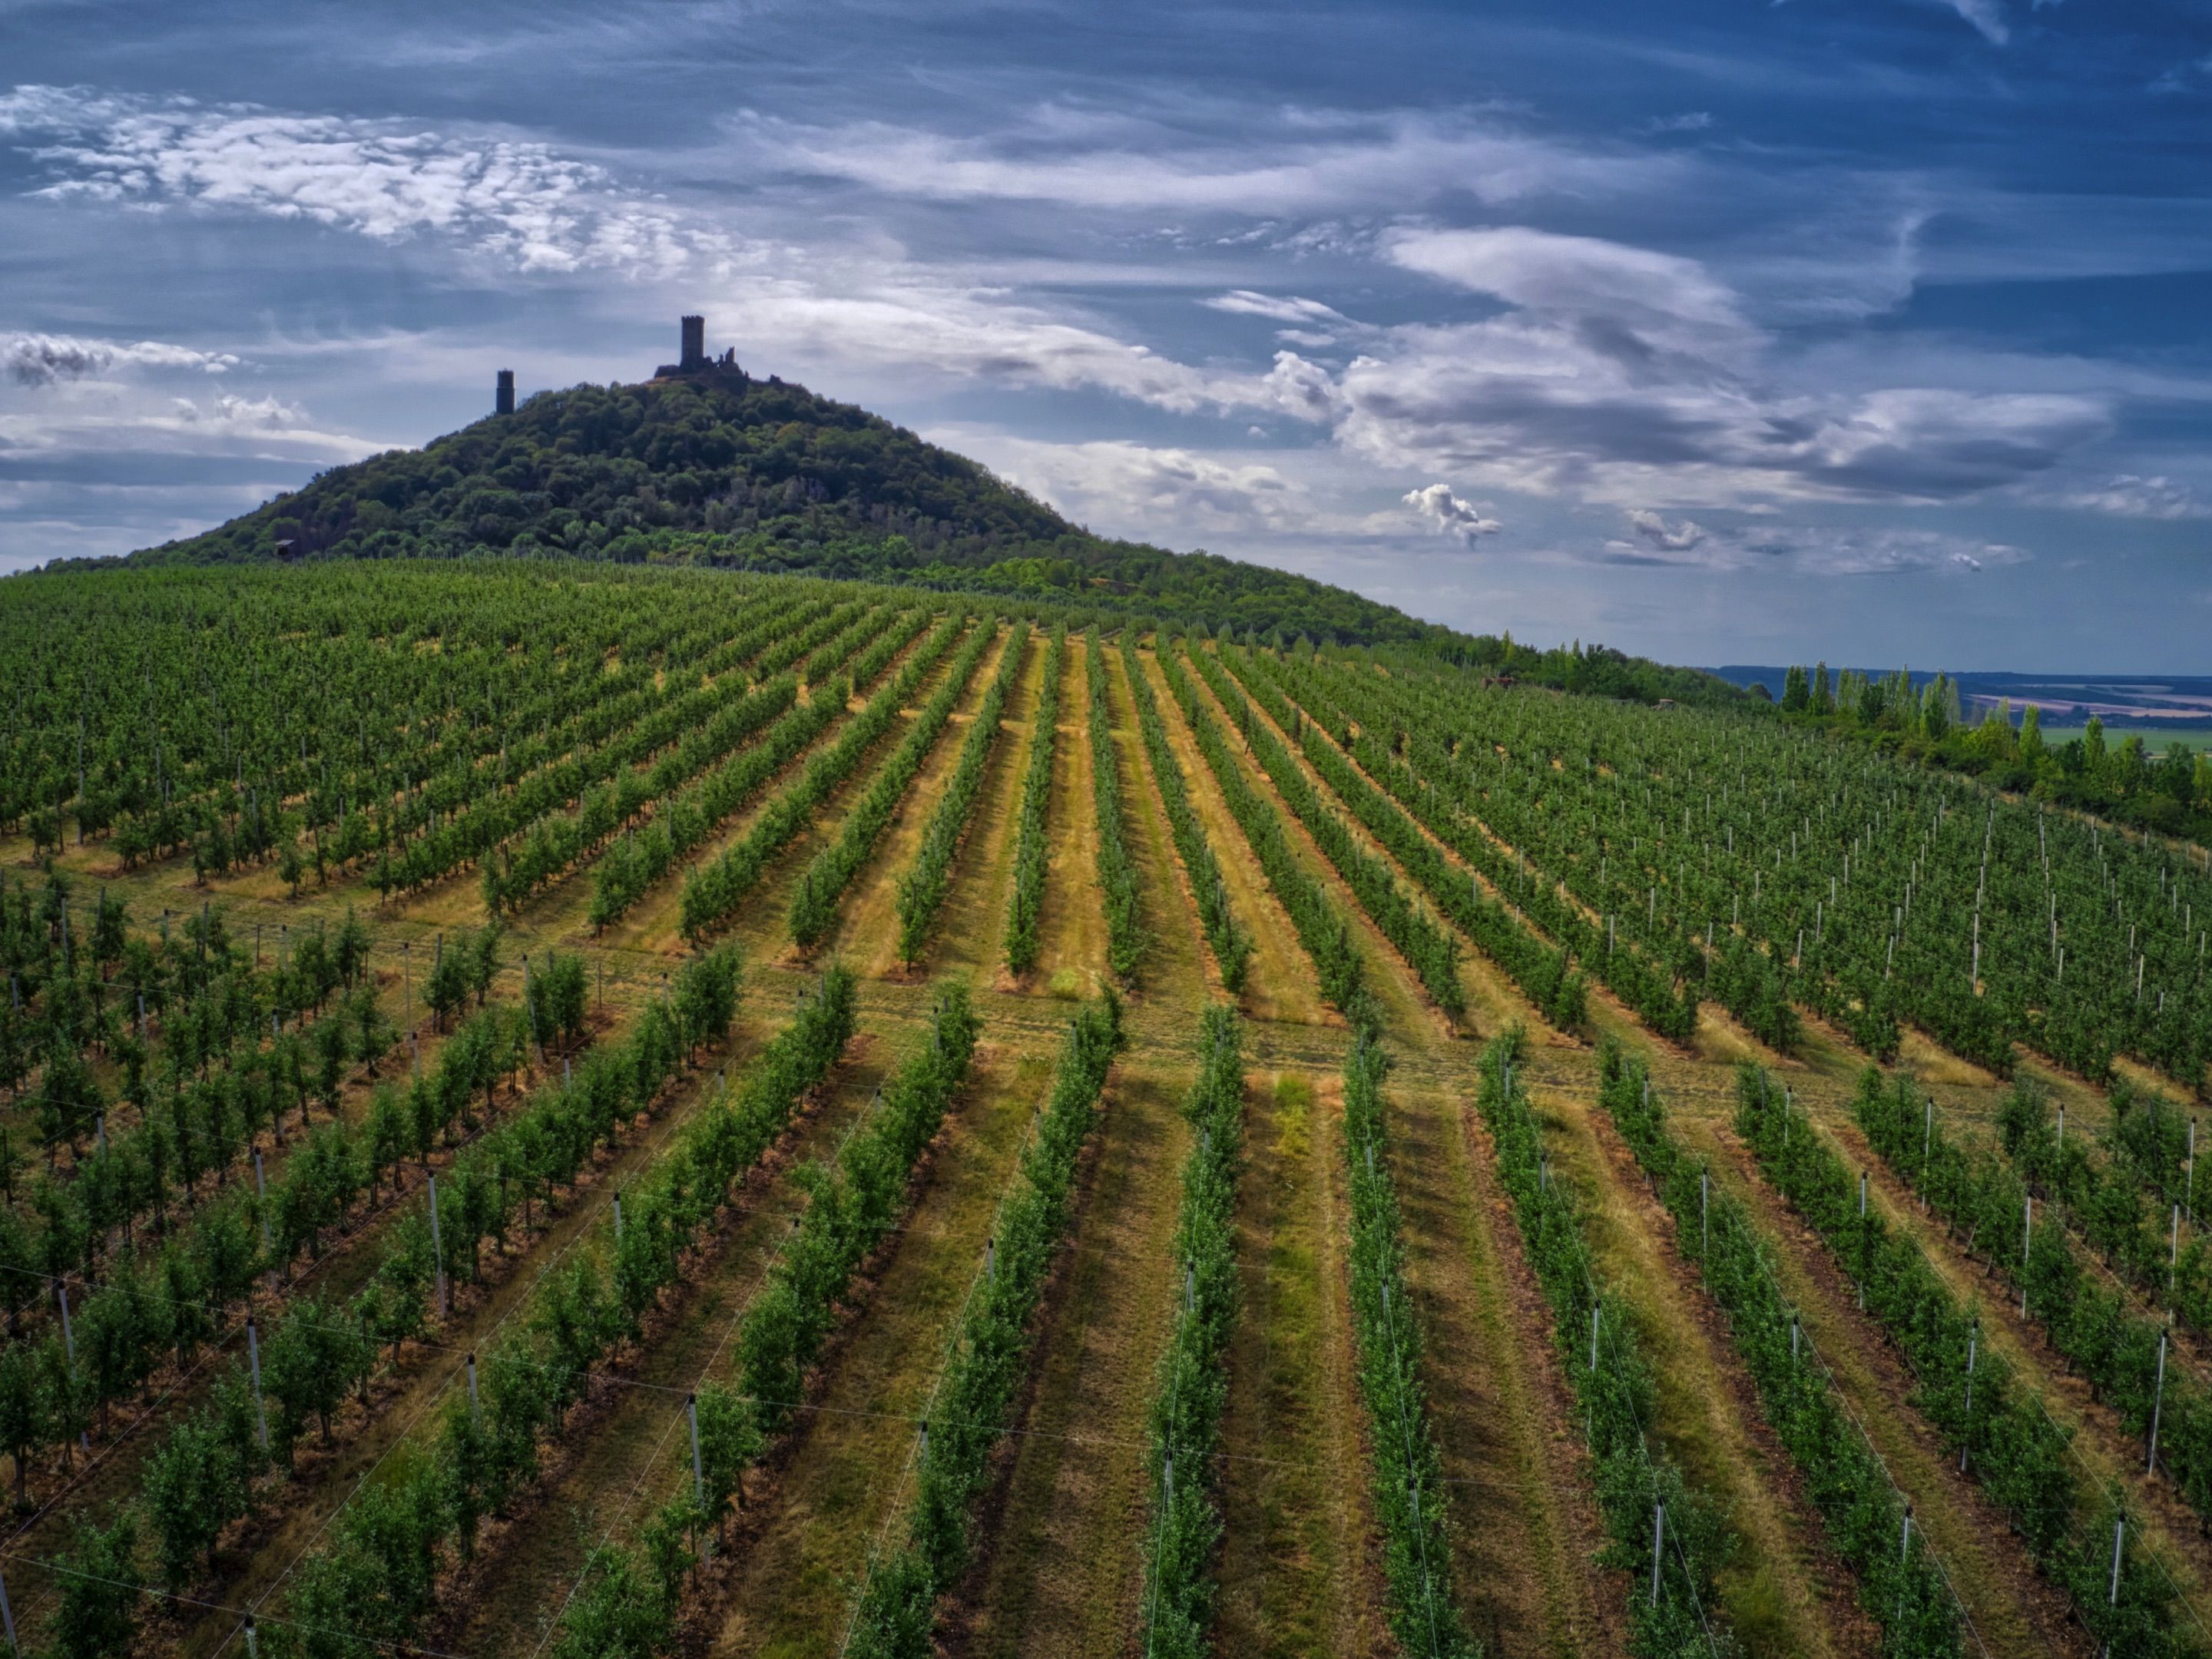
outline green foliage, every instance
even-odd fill
[[[1885,1632],[1885,1650],[1918,1656],[1961,1653],[1960,1612],[1937,1563],[1924,1546],[1902,1549],[1906,1504],[1808,1342],[1801,1345],[1795,1311],[1785,1303],[1773,1270],[1776,1248],[1741,1203],[1708,1179],[1709,1171],[1675,1141],[1644,1066],[1608,1042],[1601,1051],[1600,1103],[1613,1119],[1676,1223],[1676,1249],[1696,1262],[1707,1289],[1724,1312],[1731,1340],[1756,1387],[1765,1417],[1802,1477],[1832,1542],[1858,1577],[1860,1603]],[[1976,1421],[1985,1421],[1982,1382],[2003,1381],[1985,1353],[1977,1376]]]
[[[950,888],[952,863],[966,836],[981,791],[988,761],[1000,743],[1006,703],[1024,663],[1030,628],[1025,621],[1015,622],[1000,666],[973,722],[945,793],[924,833],[912,866],[900,879],[896,902],[900,927],[898,948],[902,960],[911,968],[920,961],[932,923]]]
[[[1424,1326],[1405,1286],[1399,1206],[1391,1171],[1382,1082],[1389,1066],[1382,1050],[1362,1033],[1343,1070],[1342,1144],[1350,1193],[1351,1298],[1358,1355],[1358,1384],[1367,1418],[1374,1504],[1383,1537],[1384,1568],[1391,1627],[1403,1652],[1440,1658],[1477,1654],[1455,1600],[1450,1521],[1441,1458],[1430,1428],[1423,1381]]]
[[[979,465],[863,411],[783,381],[724,379],[602,387],[588,384],[534,397],[512,416],[489,417],[414,451],[396,451],[324,472],[312,483],[208,533],[131,556],[137,566],[271,561],[281,533],[307,559],[441,557],[493,551],[533,560],[562,558],[782,571],[1176,610],[1243,628],[1283,626],[1326,638],[1418,640],[1445,634],[1391,609],[1304,577],[1200,553],[1184,554],[1092,536]]]
[[[845,890],[859,873],[945,727],[995,635],[995,623],[988,617],[973,628],[943,679],[890,757],[884,761],[847,815],[836,840],[818,852],[802,873],[789,910],[793,939],[803,949],[818,943],[834,925]]]
[[[1034,967],[1041,945],[1040,921],[1050,853],[1047,837],[1054,761],[1057,751],[1060,685],[1064,672],[1066,631],[1064,627],[1054,630],[1043,662],[1040,696],[1030,723],[1030,747],[1018,812],[1013,881],[1005,941],[1008,969],[1018,977]]]
[[[2160,1322],[2136,1313],[2124,1289],[2103,1280],[2069,1231],[2087,1239],[2113,1273],[2155,1295],[2166,1293],[2169,1277],[2168,1215],[2151,1213],[2125,1167],[2093,1158],[2086,1133],[2058,1137],[2039,1092],[2017,1082],[2000,1113],[2006,1152],[1972,1149],[1951,1137],[1942,1113],[1902,1073],[1887,1086],[1878,1069],[1869,1067],[1853,1103],[1854,1115],[1871,1146],[1972,1250],[1977,1241],[1990,1267],[2025,1291],[2025,1305],[2060,1353],[2136,1437],[2148,1434],[2154,1408],[2159,1413],[2158,1465],[2199,1513],[2212,1517],[2212,1395],[2180,1364],[2165,1367],[2160,1398]],[[2188,1323],[2204,1326],[2212,1270],[2200,1237],[2174,1264],[2169,1306]],[[2039,1200],[2032,1229],[2027,1225],[2030,1194]]]
[[[2069,1462],[2068,1435],[2016,1382],[2009,1366],[1984,1347],[1977,1352],[1969,1404],[1966,1369],[1975,1316],[1955,1297],[1917,1244],[1871,1207],[1859,1213],[1856,1182],[1830,1141],[1754,1066],[1740,1068],[1737,1128],[1770,1178],[1827,1245],[1840,1266],[1864,1287],[1866,1308],[1895,1340],[1916,1374],[1915,1405],[1953,1445],[1963,1443],[1970,1470],[2025,1540],[2044,1573],[2069,1595],[2084,1626],[2118,1652],[2150,1654],[2199,1654],[2202,1645],[2176,1624],[2172,1572],[2142,1542],[2139,1525],[2130,1524],[2117,1603],[2108,1600],[2107,1577],[2115,1521],[2134,1522],[2124,1490],[2079,1480]]]
[[[1681,1470],[1644,1431],[1653,1409],[1651,1374],[1640,1349],[1633,1313],[1620,1298],[1599,1286],[1575,1194],[1548,1169],[1540,1127],[1515,1069],[1522,1038],[1517,1029],[1485,1050],[1477,1103],[1491,1131],[1501,1179],[1511,1197],[1526,1255],[1554,1315],[1554,1345],[1578,1407],[1599,1502],[1611,1540],[1610,1563],[1630,1575],[1631,1651],[1652,1656],[1735,1650],[1725,1632],[1709,1642],[1706,1608],[1717,1607],[1716,1579],[1735,1541],[1707,1495],[1689,1486]],[[1665,1539],[1656,1602],[1650,1593],[1654,1505],[1664,1503]]]
[[[706,1235],[731,1193],[789,1124],[801,1095],[821,1082],[842,1054],[853,1030],[854,980],[848,970],[833,967],[784,1030],[761,1052],[739,1089],[721,1093],[683,1127],[644,1177],[624,1194],[623,1227],[597,1229],[592,1244],[535,1286],[481,1369],[481,1413],[454,1404],[436,1429],[436,1449],[388,1488],[367,1487],[342,1514],[337,1542],[309,1555],[288,1603],[296,1621],[386,1641],[414,1641],[432,1604],[439,1552],[467,1549],[478,1517],[512,1501],[538,1474],[538,1447],[582,1392],[588,1371],[618,1340],[636,1335],[646,1311],[681,1274],[683,1252]],[[650,1097],[680,1063],[684,1030],[658,1003],[650,1006],[629,1045],[630,1090],[608,1104],[615,1109]],[[734,1000],[733,959],[726,949],[702,959],[702,982],[675,1000],[711,1026]],[[589,1617],[629,1615],[617,1599],[587,1603]],[[589,1085],[581,1100],[574,1088],[562,1092],[573,1110],[591,1113]],[[672,1594],[665,1579],[661,1619],[673,1613]],[[666,1629],[641,1620],[641,1630]]]
[[[1222,1534],[1217,1456],[1227,1394],[1227,1352],[1239,1314],[1235,1215],[1242,1158],[1244,1084],[1237,1019],[1230,1009],[1212,1006],[1205,1015],[1199,1079],[1182,1107],[1196,1138],[1181,1176],[1182,1200],[1170,1272],[1180,1289],[1175,1324],[1162,1359],[1150,1414],[1150,1472],[1154,1491],[1152,1525],[1146,1540],[1145,1650],[1159,1659],[1200,1659],[1212,1651],[1209,1638],[1215,1606],[1214,1553]]]
[[[1188,881],[1205,936],[1216,958],[1224,987],[1233,997],[1242,989],[1251,949],[1250,939],[1239,930],[1228,905],[1224,883],[1203,825],[1191,805],[1182,772],[1172,752],[1154,696],[1138,655],[1133,630],[1123,630],[1121,652],[1137,708],[1139,732],[1154,782],[1168,817],[1171,836]]]
[[[1170,687],[1231,811],[1315,966],[1323,995],[1362,1031],[1379,1026],[1379,1013],[1346,921],[1337,913],[1323,884],[1308,873],[1289,842],[1276,811],[1246,779],[1211,712],[1201,704],[1194,687],[1176,655],[1163,649],[1158,659]]]
[[[49,1621],[54,1659],[125,1659],[135,1648],[141,1600],[137,1522],[130,1509],[118,1510],[106,1526],[88,1520],[77,1522],[70,1545],[55,1567],[55,1605]]]
[[[739,1326],[738,1341],[742,1391],[763,1441],[787,1429],[801,1401],[805,1376],[830,1330],[836,1311],[858,1271],[886,1238],[902,1214],[910,1173],[966,1078],[980,1027],[964,988],[954,985],[939,996],[930,1047],[902,1067],[881,1093],[866,1122],[844,1143],[832,1168],[813,1167],[802,1177],[811,1194],[795,1231]]]
[[[750,802],[768,782],[847,712],[848,684],[842,680],[816,686],[809,702],[789,709],[760,738],[711,773],[659,802],[641,831],[611,842],[595,868],[591,919],[600,929],[624,914],[679,860],[705,842],[717,826]],[[927,611],[905,611],[854,662],[850,687],[866,687],[929,623]]]
[[[908,657],[898,673],[871,698],[860,714],[850,720],[835,744],[814,755],[799,778],[767,805],[744,838],[710,864],[693,867],[686,876],[680,898],[681,930],[695,945],[726,918],[759,880],[772,860],[810,823],[822,804],[855,770],[865,756],[897,720],[899,713],[969,624],[964,614],[946,617]]]
[[[1048,1098],[994,1227],[988,1271],[978,1274],[959,1321],[953,1349],[930,1407],[906,1543],[887,1560],[875,1562],[861,1589],[844,1650],[854,1659],[923,1659],[933,1651],[934,1604],[968,1563],[976,1520],[973,1507],[990,1479],[991,1453],[1004,1432],[1026,1370],[1034,1334],[1030,1321],[1069,1224],[1078,1161],[1097,1116],[1097,1102],[1122,1038],[1119,1006],[1110,994],[1103,1006],[1085,1010],[1073,1022]]]

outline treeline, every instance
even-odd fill
[[[2082,735],[2054,745],[2044,737],[2040,709],[2030,703],[2015,727],[2009,702],[1990,707],[1978,723],[1964,719],[1957,685],[1942,673],[1918,686],[1907,671],[1876,677],[1846,669],[1832,680],[1826,664],[1788,668],[1781,708],[1785,718],[1909,756],[1945,769],[1980,776],[1998,789],[2023,793],[2155,833],[2212,843],[2212,752],[2172,741],[2161,755],[2152,755],[2141,733],[2130,733],[2112,746],[2101,719],[2091,715]]]

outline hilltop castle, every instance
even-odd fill
[[[687,314],[681,319],[680,359],[677,364],[665,364],[656,368],[654,379],[713,374],[729,375],[742,382],[746,377],[734,358],[734,348],[727,349],[719,359],[707,356],[704,346],[704,316]]]
[[[680,356],[678,363],[659,365],[654,371],[654,379],[721,376],[742,384],[748,379],[734,357],[734,348],[726,349],[720,357],[707,356],[704,343],[704,317],[687,314],[680,319]],[[495,415],[512,415],[516,408],[514,375],[512,369],[501,368],[495,372]]]

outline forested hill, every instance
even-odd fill
[[[135,565],[501,554],[726,567],[1036,597],[1293,639],[1426,645],[1455,661],[1564,688],[1616,696],[1731,702],[1742,695],[1714,678],[1596,647],[1541,652],[1427,623],[1347,590],[1262,566],[1096,536],[970,460],[864,410],[781,380],[714,370],[625,386],[586,385],[543,394],[415,450],[397,450],[322,473],[307,486],[205,533],[132,554]]]
[[[1085,598],[1127,595],[1212,623],[1370,640],[1423,641],[1441,631],[1347,591],[1256,565],[1096,537],[977,464],[866,411],[787,382],[711,373],[629,386],[583,386],[533,397],[511,415],[490,416],[414,451],[394,451],[323,473],[305,488],[208,532],[131,556],[138,564],[275,560],[284,540],[292,557],[454,556],[485,550],[696,564]]]

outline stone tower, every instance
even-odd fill
[[[683,372],[693,372],[707,367],[704,343],[704,319],[702,315],[684,315],[681,320],[681,351],[678,366]]]
[[[495,413],[498,415],[511,415],[515,410],[515,392],[514,370],[504,368],[497,370]]]

